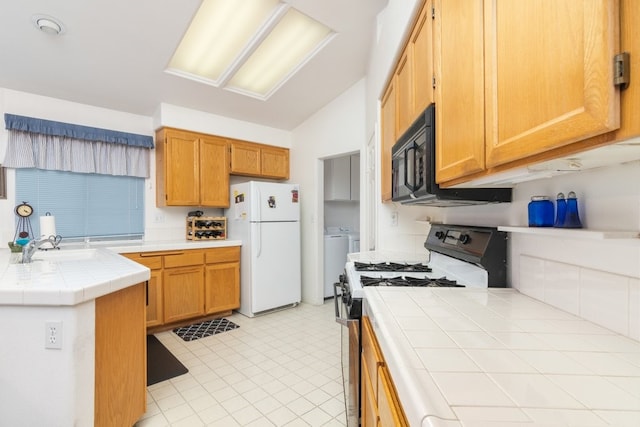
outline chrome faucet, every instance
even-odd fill
[[[46,237],[42,236],[41,238],[31,240],[27,245],[23,246],[22,253],[22,263],[32,263],[32,257],[37,249],[44,244],[48,242],[51,243],[54,248],[57,247],[60,240],[53,236]]]

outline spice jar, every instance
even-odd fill
[[[528,219],[530,227],[550,227],[554,225],[554,205],[548,196],[532,196],[528,206]]]

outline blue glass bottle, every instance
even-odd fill
[[[575,192],[572,191],[567,194],[567,207],[566,216],[564,224],[564,228],[583,228],[579,217],[577,199]]]
[[[556,219],[553,227],[564,227],[566,218],[567,202],[563,193],[558,193],[556,200]]]
[[[530,227],[552,227],[554,223],[554,206],[552,201],[546,196],[532,196],[528,206],[528,218]]]

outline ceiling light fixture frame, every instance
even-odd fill
[[[313,49],[309,51],[305,58],[294,67],[276,84],[264,95],[237,87],[228,85],[234,76],[247,61],[285,16],[289,10],[293,8],[289,3],[280,3],[266,20],[261,25],[238,53],[235,58],[217,79],[211,79],[199,75],[175,68],[166,68],[165,72],[181,77],[254,98],[259,100],[266,101],[277,91],[295,74],[304,66],[338,34],[332,31],[319,43]]]

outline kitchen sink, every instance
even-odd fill
[[[37,262],[38,260],[42,260],[54,262],[59,261],[84,260],[94,258],[97,256],[97,250],[89,248],[75,249],[68,249],[63,248],[44,251],[37,251],[32,258],[32,262]]]
[[[68,249],[63,248],[44,251],[40,250],[36,251],[32,257],[31,263],[40,263],[44,261],[52,263],[64,261],[68,261],[85,260],[95,258],[97,255],[97,248]],[[22,264],[22,253],[13,253],[10,258],[10,264]]]

